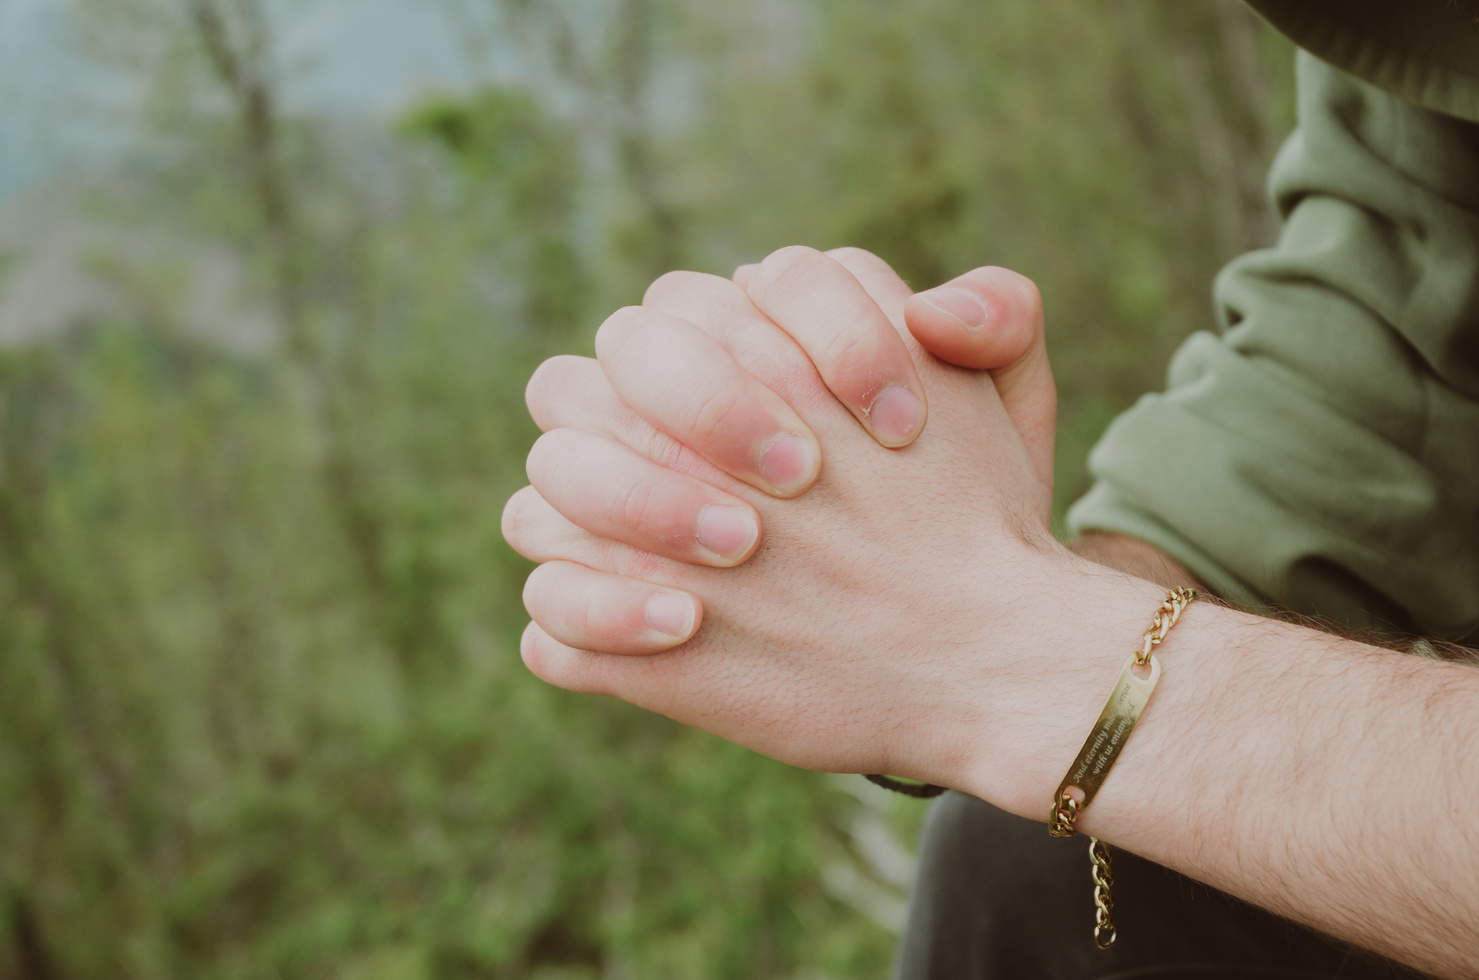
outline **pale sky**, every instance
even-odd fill
[[[0,0],[0,197],[69,168],[103,165],[127,143],[126,119],[140,96],[121,78],[79,56],[69,23],[70,0]],[[282,0],[276,3],[281,49],[294,69],[287,94],[294,108],[374,116],[392,113],[423,91],[462,87],[471,79],[468,57],[435,3],[428,0]]]

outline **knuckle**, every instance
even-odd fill
[[[762,262],[752,288],[756,303],[763,311],[799,302],[811,306],[814,297],[824,294],[849,281],[856,281],[852,273],[831,257],[806,246],[792,246],[773,253]]]
[[[622,495],[618,507],[618,522],[621,527],[634,531],[644,529],[651,518],[654,505],[653,487],[650,483],[643,481],[632,486]]]
[[[530,377],[525,389],[525,400],[532,413],[536,404],[557,384],[556,379],[558,375],[559,368],[556,362],[561,359],[557,357],[545,360],[537,367]]]
[[[857,260],[863,262],[878,262],[883,261],[873,253],[865,249],[854,246],[844,246],[828,250],[825,255],[840,260]]]
[[[735,392],[725,387],[721,387],[709,391],[701,396],[692,414],[690,426],[690,435],[698,441],[706,442],[722,435],[729,422],[740,410],[740,398]]]
[[[584,363],[590,359],[572,355],[560,355],[546,360],[537,367],[526,386],[525,400],[531,414],[537,421],[543,410],[561,398],[562,394],[575,376],[584,369]]]
[[[681,270],[666,272],[658,277],[644,291],[644,303],[654,298],[681,286],[695,274]]]
[[[855,329],[834,332],[826,341],[825,362],[831,365],[828,373],[835,375],[841,373],[853,373],[867,369],[892,367],[879,362],[885,361],[887,353],[874,333]]]
[[[526,578],[522,592],[522,600],[526,611],[532,619],[538,620],[540,616],[540,611],[543,606],[542,600],[546,593],[546,579],[549,575],[547,562],[536,567]]]
[[[809,262],[823,258],[823,254],[816,249],[809,246],[799,245],[791,245],[777,249],[765,257],[760,264],[763,269],[787,268],[798,263]]]
[[[755,274],[759,267],[759,263],[747,263],[737,266],[730,280],[742,289],[747,289],[750,283],[753,281]]]
[[[683,303],[696,294],[705,294],[716,288],[733,289],[734,283],[725,278],[705,272],[686,272],[680,269],[679,272],[667,272],[655,279],[642,295],[642,305],[662,309],[675,303]]]
[[[804,290],[817,274],[832,261],[814,248],[796,245],[784,247],[769,254],[759,265],[755,275],[753,287],[762,297],[770,295],[774,291]]]
[[[547,483],[552,470],[556,467],[561,452],[560,445],[564,440],[561,429],[551,429],[537,438],[531,447],[526,460],[526,474],[531,484],[537,487]]]
[[[570,588],[565,594],[560,612],[567,635],[579,645],[586,645],[600,637],[604,625],[597,611],[599,598],[589,586]]]
[[[650,313],[671,316],[694,324],[709,323],[733,315],[734,309],[745,299],[741,287],[729,278],[698,272],[670,273],[650,286],[644,298],[644,306]]]
[[[538,641],[539,635],[537,625],[531,622],[526,628],[520,639],[520,655],[527,668],[537,676],[547,679],[542,668],[544,666]]]
[[[531,623],[521,639],[520,646],[521,657],[527,668],[540,679],[555,686],[568,689],[577,689],[584,680],[576,662],[562,654],[562,645],[536,623]]]
[[[531,497],[537,493],[532,486],[527,486],[511,496],[504,508],[501,518],[501,531],[506,542],[516,550],[521,550],[526,545],[531,522],[530,505]]]
[[[611,466],[613,461],[605,454],[608,443],[603,437],[590,436],[570,428],[552,428],[537,439],[531,448],[526,464],[526,475],[544,504],[563,512],[564,501],[588,495],[595,483],[594,474]]]
[[[607,357],[619,352],[642,328],[646,324],[649,313],[641,306],[627,306],[618,309],[605,319],[595,334],[595,347],[599,358]]]
[[[851,246],[846,246],[827,251],[825,255],[842,265],[856,275],[864,275],[879,276],[884,275],[895,276],[894,270],[885,260],[868,250]]]
[[[644,293],[642,305],[660,308],[675,298],[686,295],[696,288],[700,288],[716,277],[701,273],[681,270],[666,273],[654,280]]]
[[[525,607],[531,617],[548,634],[561,642],[582,646],[600,638],[606,628],[605,617],[601,616],[599,583],[583,577],[578,566],[567,561],[551,561],[541,565],[527,578],[524,593]]]

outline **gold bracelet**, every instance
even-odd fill
[[[1073,837],[1076,818],[1092,801],[1131,734],[1158,681],[1161,666],[1152,654],[1178,620],[1186,607],[1200,597],[1194,589],[1176,587],[1166,597],[1143,636],[1142,648],[1129,655],[1096,723],[1058,789],[1049,819],[1049,833],[1054,837]],[[1096,838],[1090,837],[1090,855],[1096,913],[1094,936],[1096,947],[1107,950],[1118,937],[1110,915],[1113,904],[1111,895],[1112,879],[1109,849]],[[1142,678],[1135,673],[1135,667],[1149,667],[1148,677]],[[1070,789],[1077,789],[1082,799],[1069,795]]]

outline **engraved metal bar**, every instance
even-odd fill
[[[1088,806],[1101,786],[1133,730],[1160,677],[1160,664],[1153,655],[1149,660],[1149,677],[1142,679],[1134,673],[1138,654],[1132,653],[1127,659],[1098,719],[1058,790],[1057,799],[1061,801],[1070,787],[1076,787],[1084,794],[1076,809],[1080,811]]]

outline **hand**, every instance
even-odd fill
[[[595,597],[614,583],[704,597],[712,615],[702,634],[675,650],[645,658],[589,653],[555,641],[551,617],[537,607],[522,649],[533,671],[564,687],[622,697],[798,765],[842,771],[889,771],[952,786],[1039,821],[1114,677],[1162,594],[1158,586],[1071,557],[1046,536],[1041,479],[1035,501],[1030,447],[988,385],[912,351],[933,403],[933,425],[915,444],[897,454],[878,448],[829,395],[801,351],[722,280],[682,275],[664,281],[662,302],[691,307],[689,329],[712,331],[726,355],[790,404],[828,451],[827,468],[812,494],[779,502],[727,477],[674,441],[667,444],[680,468],[712,478],[767,521],[767,538],[751,562],[726,572],[660,558],[583,531],[579,500],[563,517],[532,488],[517,494],[507,510],[506,533],[517,548],[553,569],[584,569],[572,597]],[[1474,728],[1475,680],[1468,667],[1415,658],[1199,602],[1177,627],[1154,703],[1080,829],[1266,908],[1442,975],[1460,976],[1474,962],[1476,906],[1472,821],[1444,795],[1464,778],[1465,757],[1448,750]],[[610,387],[564,412],[563,424],[642,442],[635,415],[610,416]],[[590,498],[664,485],[674,474],[637,455],[628,471],[586,474]],[[797,296],[749,284],[753,296],[782,327],[790,325]],[[678,378],[712,378],[715,351],[698,346],[677,357]],[[1373,933],[1368,926],[1394,908],[1420,908],[1416,925]],[[1126,541],[1103,537],[1094,546],[1119,564],[1146,558]],[[583,464],[555,445],[545,461],[576,475]],[[617,390],[631,383],[631,366],[618,358],[607,369]],[[639,314],[624,326],[640,339],[653,325]],[[1310,820],[1310,800],[1327,804]],[[1435,744],[1431,732],[1459,733]],[[579,616],[561,625],[578,634]]]
[[[853,274],[902,336],[912,336],[922,348],[948,364],[990,372],[1006,412],[1018,430],[1044,484],[1051,490],[1056,416],[1056,392],[1046,350],[1041,296],[1031,280],[1010,270],[992,266],[978,268],[927,291],[914,295],[886,262],[863,249],[841,248],[824,253]],[[764,265],[759,263],[738,267],[733,281],[748,292]],[[819,361],[813,345],[828,338],[807,332],[791,334],[814,361]],[[784,249],[772,256],[772,261],[794,250]],[[843,398],[838,386],[829,384],[835,394]]]
[[[800,283],[776,285],[772,274],[807,283],[813,291],[810,307],[782,324],[822,372],[834,394],[852,393],[850,411],[861,420],[878,421],[863,394],[881,386],[924,391],[902,338],[911,334],[962,366],[990,370],[1005,409],[1022,436],[1047,496],[1051,497],[1055,394],[1043,339],[1041,301],[1031,281],[1001,268],[980,268],[926,293],[914,295],[885,262],[860,249],[838,249],[825,255],[795,247],[737,271],[736,281],[760,296],[777,288],[795,290]],[[644,377],[687,378],[687,385],[629,383],[618,397],[594,361],[562,356],[544,364],[528,385],[530,411],[543,429],[580,428],[615,437],[640,453],[719,488],[716,468],[778,497],[801,493],[813,481],[821,459],[813,435],[773,392],[733,363],[699,386],[683,371],[681,349],[622,345],[613,340],[627,318],[644,315],[639,308],[617,312],[597,337],[604,364],[622,358],[646,368]],[[605,513],[591,514],[589,527],[606,536],[674,559],[723,567],[746,560],[760,537],[759,517],[741,499],[689,482],[673,481],[641,489],[641,507],[605,495]],[[629,585],[601,584],[569,569],[550,569],[531,580],[526,596],[533,616],[559,623],[577,611],[583,626],[577,638],[560,629],[555,634],[605,652],[640,653],[666,649],[687,639],[703,615],[697,599]],[[694,310],[683,285],[694,277],[683,272],[660,279],[648,292],[646,310],[659,309],[704,325],[721,346],[733,342],[727,318],[717,310]],[[601,501],[568,499],[578,485],[549,474],[543,483],[569,506],[588,507]],[[677,343],[706,345],[707,338],[679,333]],[[776,456],[792,476],[778,479]],[[531,460],[538,466],[546,446],[540,446]],[[592,592],[582,601],[571,601],[575,592]],[[579,414],[597,423],[568,421]]]
[[[858,430],[800,348],[769,321],[793,331],[824,314],[905,304],[898,287],[876,304],[855,276],[829,278],[810,250],[783,250],[757,269],[748,290],[770,321],[730,282],[692,274],[666,277],[648,295],[648,304],[607,322],[598,341],[602,366],[615,392],[663,418],[650,392],[677,379],[702,392],[730,382],[737,366],[793,406],[829,449],[827,473],[808,497],[779,505],[672,440],[655,444],[626,416],[613,416],[590,370],[577,383],[531,384],[531,406],[547,433],[530,456],[531,487],[514,497],[506,513],[506,535],[521,553],[546,564],[532,576],[527,596],[538,623],[525,634],[524,655],[534,672],[564,687],[619,696],[801,765],[848,771],[889,771],[945,781],[979,755],[983,714],[1024,685],[1041,685],[1044,660],[1026,657],[1036,585],[1071,560],[1047,534],[1048,488],[989,377],[947,367],[914,346],[918,375],[934,395],[936,424],[907,451],[887,452]],[[631,596],[644,588],[653,597],[700,596],[708,606],[708,626],[681,648],[644,659],[586,652],[588,623],[602,621],[605,608],[643,608]],[[767,537],[756,562],[724,572],[689,564],[705,513],[731,509],[730,554],[742,559],[753,548],[759,525],[745,516],[757,511],[767,519]],[[687,516],[653,539],[622,544],[623,534],[649,514]],[[634,642],[654,624],[637,617],[630,625]],[[664,426],[683,432],[683,418],[671,415]],[[576,395],[579,400],[540,397],[540,391]],[[561,601],[571,595],[591,603],[583,609]]]

